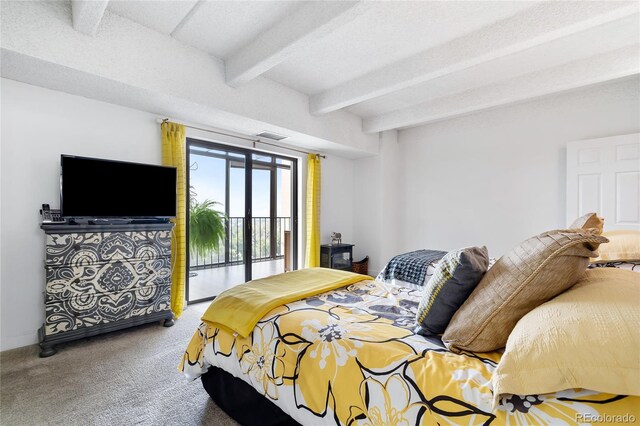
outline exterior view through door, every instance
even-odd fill
[[[186,295],[188,303],[212,299],[221,292],[237,284],[297,268],[297,159],[197,140],[187,139],[187,150],[189,193],[188,235],[189,243],[189,263]]]

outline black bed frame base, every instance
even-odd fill
[[[299,426],[299,424],[267,398],[259,393],[249,384],[227,372],[217,367],[210,367],[207,373],[201,376],[203,386],[216,404],[226,413],[242,425],[247,426],[259,425],[270,426],[282,425],[287,426]]]

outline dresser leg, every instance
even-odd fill
[[[165,327],[170,327],[174,325],[174,321],[173,318],[167,318],[169,319],[165,319],[163,325]]]
[[[53,346],[47,346],[40,344],[41,348],[41,350],[39,355],[42,359],[43,358],[49,357],[54,355],[58,352],[57,351]]]

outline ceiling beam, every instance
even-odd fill
[[[109,1],[107,0],[72,0],[72,10],[73,26],[76,31],[92,36],[94,36],[101,21]]]
[[[216,127],[241,134],[255,134],[264,130],[291,136],[286,140],[289,145],[352,158],[374,155],[378,152],[378,136],[362,134],[362,119],[346,110],[320,117],[309,114],[308,96],[266,78],[259,79],[237,91],[225,83],[224,63],[210,54],[187,46],[166,35],[109,12],[104,14],[98,36],[90,37],[75,31],[69,21],[70,16],[68,2],[0,1],[0,75],[5,78],[131,108],[204,126]],[[277,108],[270,102],[256,102],[256,99],[277,99]]]
[[[639,55],[640,48],[638,44],[548,69],[512,78],[501,82],[470,90],[388,113],[363,119],[363,132],[372,133],[393,129],[411,127],[480,111],[508,105],[545,96],[577,89],[584,87],[638,74],[640,73],[640,60]]]
[[[361,15],[367,8],[368,3],[360,1],[343,1],[339,2],[305,2],[292,14],[226,60],[226,83],[232,86],[236,87],[256,78],[281,63],[296,52],[308,47],[333,31]]]
[[[420,84],[486,62],[515,53],[638,13],[638,5],[625,2],[545,2],[488,27],[435,47],[312,96],[310,102],[310,111],[314,114],[323,114]]]

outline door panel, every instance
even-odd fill
[[[252,196],[253,208],[253,226],[252,241],[253,245],[252,256],[252,279],[257,279],[284,272],[284,262],[277,253],[277,228],[276,205],[277,189],[275,185],[276,173],[276,165],[274,156],[260,153],[252,156],[252,166],[253,192]]]
[[[605,230],[626,229],[640,226],[640,133],[597,139],[572,142],[567,145],[567,223],[569,224],[578,217],[590,212],[596,212],[605,219]]]
[[[188,236],[190,242],[189,257],[189,274],[187,290],[187,301],[191,303],[204,300],[209,300],[228,288],[246,281],[245,251],[246,247],[245,234],[247,205],[245,195],[247,154],[215,148],[205,143],[189,142],[188,147],[190,197]],[[216,202],[210,207],[220,212],[224,233],[218,242],[217,250],[205,250],[194,244],[194,240],[204,239],[208,233],[200,231],[208,228],[204,224],[209,218],[207,214],[200,215],[202,204],[211,201]]]
[[[200,253],[197,247],[191,247],[187,298],[189,303],[211,299],[221,292],[235,285],[285,271],[285,256],[288,270],[297,268],[297,160],[276,155],[261,153],[250,150],[188,139],[189,180],[191,189],[190,206],[199,206],[207,200],[218,202],[213,206],[224,214],[225,233],[216,250]],[[190,213],[198,213],[190,207]],[[190,221],[190,227],[198,225]],[[189,240],[194,236],[188,232]]]

